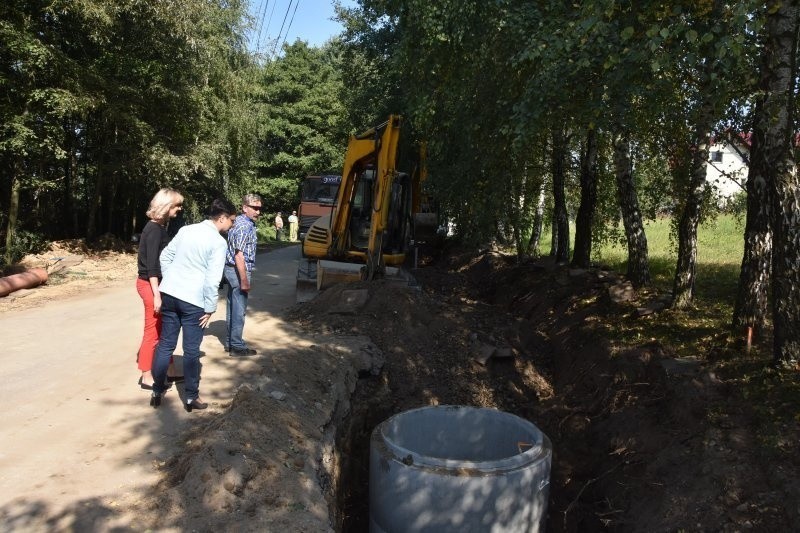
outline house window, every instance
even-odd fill
[[[711,152],[711,162],[717,163],[721,163],[723,160],[723,152],[721,151],[713,151],[715,152]]]

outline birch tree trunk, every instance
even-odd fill
[[[566,172],[567,142],[563,130],[557,126],[553,131],[553,144],[552,163],[554,210],[553,222],[554,226],[554,244],[553,255],[557,263],[565,263],[569,261],[569,226],[565,192]]]
[[[512,196],[509,203],[512,207],[509,216],[511,223],[511,229],[518,262],[522,261],[525,256],[525,249],[522,241],[521,222],[526,208],[526,204],[530,202],[530,198],[524,192],[526,188],[525,184],[528,179],[527,173],[527,169],[523,169],[520,178],[513,181],[512,186]]]
[[[539,247],[541,239],[544,218],[545,198],[545,184],[543,180],[539,187],[537,205],[532,227],[531,234],[528,244],[528,254],[534,257],[539,257]]]
[[[744,250],[739,279],[732,323],[733,328],[740,331],[750,327],[758,334],[766,322],[768,310],[768,295],[771,271],[772,237],[770,226],[770,214],[764,154],[764,140],[766,121],[762,100],[756,104],[754,112],[754,123],[751,138],[749,169],[746,183],[747,207],[744,241]]]
[[[617,196],[625,230],[628,252],[627,271],[626,275],[636,288],[649,285],[651,281],[649,267],[648,246],[639,205],[637,192],[633,178],[632,162],[630,152],[630,143],[626,132],[620,130],[614,133],[613,141],[615,176],[617,188]]]
[[[697,230],[699,223],[706,179],[708,154],[711,134],[710,129],[712,110],[710,103],[705,102],[695,131],[696,149],[693,151],[688,189],[684,208],[679,222],[678,233],[678,255],[673,288],[673,308],[680,309],[689,307],[693,301],[696,274],[697,254]]]
[[[14,261],[13,252],[14,238],[16,230],[19,212],[20,188],[20,179],[21,165],[17,162],[14,166],[14,173],[11,177],[11,188],[9,200],[8,220],[7,220],[4,258],[6,265],[10,265]]]
[[[794,155],[794,94],[797,65],[798,0],[787,1],[769,0],[767,4],[767,33],[761,80],[765,88],[764,111],[768,123],[765,128],[764,151],[771,197],[773,244],[773,312],[774,338],[773,355],[775,363],[795,369],[800,361],[800,187]]]

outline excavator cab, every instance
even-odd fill
[[[411,227],[410,205],[412,192],[409,175],[405,173],[398,173],[392,182],[388,212],[388,219],[384,236],[381,243],[384,258],[389,264],[395,265],[403,262],[398,256],[402,256],[408,251]],[[366,169],[358,182],[353,202],[350,225],[350,248],[364,254],[368,252],[373,213],[381,207],[375,205],[376,182],[374,168]]]
[[[374,184],[374,169],[367,169],[362,174],[358,180],[351,209],[351,217],[349,225],[349,237],[352,248],[362,251],[366,250],[369,242],[369,238],[371,218],[373,186]]]

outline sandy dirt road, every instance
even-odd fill
[[[81,295],[53,301],[38,308],[0,314],[0,338],[3,346],[0,361],[3,418],[0,433],[0,531],[137,529],[136,516],[126,516],[127,502],[139,500],[159,477],[158,467],[182,445],[181,434],[206,413],[185,413],[178,399],[182,387],[173,388],[158,411],[148,407],[149,393],[139,388],[135,356],[141,336],[142,308],[132,280],[107,288],[87,291]],[[258,255],[244,338],[262,353],[293,342],[295,332],[281,318],[282,312],[294,303],[295,274],[300,258],[298,245]],[[238,385],[246,381],[256,359],[235,359],[225,354],[221,340],[225,333],[225,301],[223,296],[203,342],[201,396],[211,403],[210,413],[227,406]]]

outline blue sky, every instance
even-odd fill
[[[277,44],[276,52],[283,42],[291,43],[298,39],[304,40],[313,46],[321,45],[331,37],[339,33],[342,29],[338,22],[330,20],[334,15],[333,0],[250,0],[250,13],[255,19],[255,28],[249,36],[249,49],[253,51],[269,54],[274,48],[276,39],[281,40]],[[355,7],[355,0],[341,0],[341,4],[346,7]]]

